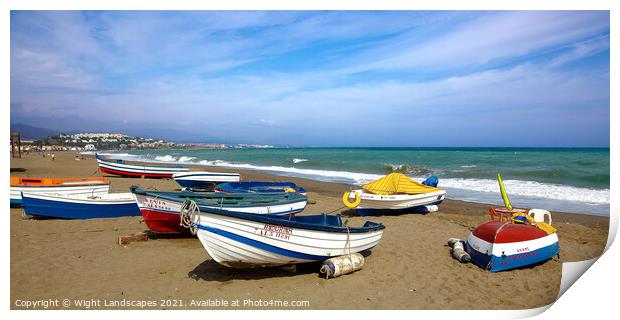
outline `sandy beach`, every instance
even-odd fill
[[[472,264],[462,264],[452,258],[446,242],[451,237],[465,239],[473,228],[488,220],[486,205],[447,199],[435,213],[392,216],[360,217],[342,207],[341,194],[351,186],[276,176],[250,171],[238,171],[244,180],[293,181],[307,189],[310,203],[302,214],[329,212],[340,213],[354,226],[360,226],[367,220],[383,223],[386,227],[383,239],[366,259],[365,267],[360,271],[334,279],[325,280],[318,275],[319,265],[303,265],[294,270],[290,268],[269,268],[249,270],[233,270],[219,265],[210,258],[197,239],[190,237],[153,236],[147,241],[121,246],[117,243],[120,236],[147,230],[140,217],[81,220],[33,220],[22,217],[22,208],[10,208],[11,274],[11,309],[24,309],[16,304],[16,300],[75,299],[94,299],[101,302],[94,309],[140,309],[134,306],[106,306],[103,301],[156,301],[149,309],[273,308],[332,309],[515,309],[539,307],[553,302],[558,294],[561,276],[561,263],[591,259],[601,254],[607,240],[609,218],[582,214],[553,212],[553,226],[558,229],[561,251],[560,257],[534,267],[492,274]],[[19,159],[11,159],[11,168],[24,168],[21,172],[10,172],[13,176],[48,177],[81,177],[102,176],[93,157],[76,161],[73,154],[57,154],[55,161],[32,154]],[[179,186],[171,179],[138,179],[109,176],[112,192],[127,192],[132,184],[160,190],[178,190]],[[270,300],[307,301],[307,305],[287,307],[256,304]],[[230,303],[240,299],[240,306],[203,305],[217,301]],[[72,303],[70,309],[85,309]],[[51,309],[66,309],[62,305]]]

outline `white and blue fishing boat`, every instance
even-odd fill
[[[115,159],[110,157],[106,157],[96,154],[96,159],[101,172],[111,174],[129,177],[165,178],[171,178],[175,173],[182,172],[189,172],[188,168],[183,166],[169,165],[161,165],[141,163],[128,163],[122,159]]]
[[[140,212],[132,193],[111,193],[95,195],[90,195],[86,194],[76,195],[36,194],[22,192],[22,197],[25,214],[33,217],[44,218],[79,219],[102,218],[111,218],[129,216],[139,216]]]
[[[223,183],[236,182],[240,181],[240,175],[236,173],[209,172],[205,171],[193,171],[189,172],[181,172],[173,174],[172,177],[182,188],[189,190],[202,190],[213,191],[216,185]]]
[[[209,207],[204,207],[195,202],[187,201],[181,209],[183,224],[193,230],[210,256],[218,263],[231,268],[252,268],[323,261],[329,258],[371,249],[379,243],[385,228],[383,224],[368,221],[362,227],[350,227],[345,225],[339,216],[322,214],[318,215],[293,216],[260,215],[221,210]]]
[[[295,183],[291,182],[276,182],[254,181],[245,181],[241,182],[237,182],[223,183],[218,185],[216,189],[218,191],[230,193],[256,193],[279,192],[295,192],[305,194],[306,190],[302,187],[298,187]]]

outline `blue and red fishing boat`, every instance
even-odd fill
[[[515,223],[508,221],[490,221],[479,226],[472,231],[466,242],[465,249],[471,257],[471,261],[482,268],[494,272],[508,270],[535,264],[548,260],[559,254],[559,241],[556,233],[546,231],[534,225]]]
[[[471,257],[471,261],[481,267],[492,272],[508,270],[537,264],[550,259],[559,254],[560,247],[556,229],[543,221],[537,221],[522,210],[513,208],[508,197],[499,172],[497,175],[500,191],[505,204],[505,209],[489,209],[491,221],[484,223],[473,230],[467,240],[465,250]]]

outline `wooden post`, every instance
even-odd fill
[[[11,132],[10,135],[11,148],[12,152],[12,157],[15,158],[21,158],[21,142],[20,133],[18,132]]]

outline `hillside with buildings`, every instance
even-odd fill
[[[22,140],[22,150],[26,152],[49,151],[77,151],[116,150],[164,149],[184,147],[189,146],[184,144],[177,144],[166,140],[138,137],[117,133],[78,133],[74,134],[61,134],[50,136],[37,140]]]

